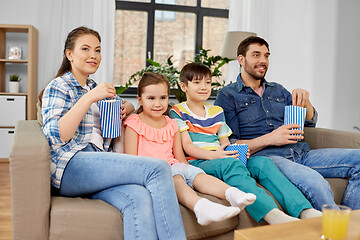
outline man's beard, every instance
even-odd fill
[[[263,74],[259,74],[251,72],[247,74],[251,75],[250,76],[256,80],[261,80],[265,77],[266,73],[265,71]]]
[[[244,69],[248,74],[249,75],[256,80],[262,80],[265,76],[267,72],[267,67],[265,67],[265,69],[264,73],[260,73],[256,72],[257,71],[253,68],[249,66],[248,67],[245,63],[245,69]],[[249,68],[252,71],[248,71]]]

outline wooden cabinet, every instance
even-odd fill
[[[12,134],[17,121],[23,119],[32,120],[36,119],[37,86],[38,52],[38,32],[36,28],[31,25],[22,25],[0,24],[0,103],[1,101],[0,127],[2,134],[0,134],[0,144],[1,144],[12,139],[7,134],[5,137],[4,133],[8,133]],[[9,93],[9,75],[13,74],[20,75],[20,93]],[[21,59],[9,59],[8,54],[9,48],[13,46],[22,47],[22,55]],[[7,156],[10,149],[0,148],[0,160],[3,156]],[[8,152],[3,152],[7,150]]]

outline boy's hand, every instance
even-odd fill
[[[216,159],[232,157],[233,158],[238,158],[238,151],[225,151],[225,148],[230,144],[225,144],[227,145],[223,145],[215,151],[211,151],[211,159]]]
[[[247,155],[247,159],[249,159],[250,155],[250,149],[248,147]]]

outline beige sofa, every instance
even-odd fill
[[[10,156],[10,167],[12,202],[12,213],[14,240],[25,239],[29,240],[60,239],[68,240],[91,239],[103,240],[110,239],[122,239],[123,232],[122,215],[117,209],[102,201],[82,198],[67,198],[56,196],[52,196],[50,184],[50,154],[48,144],[37,121],[19,121],[16,127],[15,134]],[[243,228],[258,226],[267,223],[257,224],[246,211],[242,211],[238,216],[228,220],[204,226],[198,225],[192,211],[180,206],[186,233],[188,239],[233,239],[233,230]],[[312,148],[332,147],[351,148],[360,148],[360,134],[316,128],[305,130],[305,138]],[[333,189],[336,201],[340,202],[348,181],[344,179],[328,179]],[[227,204],[226,201],[220,200],[210,196],[205,196],[210,199]]]

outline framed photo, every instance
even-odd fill
[[[8,55],[8,59],[21,59],[22,51],[21,47],[17,46],[11,46],[13,47],[9,47]]]

